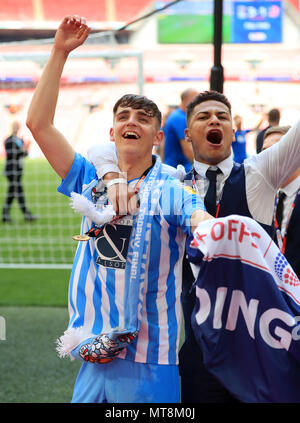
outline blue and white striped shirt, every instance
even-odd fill
[[[147,254],[141,325],[138,337],[117,357],[143,363],[162,364],[177,364],[177,355],[181,326],[181,306],[180,302],[182,271],[182,262],[185,246],[185,236],[190,233],[190,217],[195,210],[204,208],[203,203],[199,196],[188,187],[184,187],[179,181],[164,174],[165,180],[161,187],[161,194],[151,223],[149,249]],[[133,216],[126,216],[113,223],[106,224],[99,238],[93,238],[87,242],[80,242],[76,251],[69,286],[69,313],[70,317],[69,328],[85,327],[88,332],[95,335],[108,332],[117,327],[123,327],[124,319],[123,298],[124,294],[126,254],[130,237]],[[90,162],[77,153],[72,168],[57,190],[69,196],[73,191],[82,194],[90,190],[97,182],[96,170]],[[94,224],[89,218],[82,217],[81,233],[87,232]]]

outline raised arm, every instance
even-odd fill
[[[256,166],[259,171],[273,188],[277,190],[286,182],[299,167],[300,161],[300,120],[295,124],[293,125],[285,135],[283,135],[279,142],[270,147],[252,158],[256,161]]]
[[[50,56],[35,90],[28,112],[26,123],[38,145],[53,168],[60,177],[64,179],[71,168],[74,158],[75,152],[72,147],[63,135],[54,126],[54,118],[59,91],[60,81],[64,66],[70,52],[79,46],[82,45],[88,36],[90,29],[86,24],[84,19],[75,15],[65,17],[61,23],[56,33],[52,50]]]

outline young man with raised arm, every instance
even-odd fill
[[[153,146],[159,144],[164,136],[161,130],[161,114],[155,103],[145,97],[130,94],[122,96],[116,103],[113,110],[113,125],[109,135],[116,147],[121,177],[106,184],[98,178],[94,165],[75,151],[53,123],[62,72],[69,53],[83,43],[88,36],[90,30],[85,21],[77,16],[68,16],[62,22],[57,31],[50,57],[35,91],[28,113],[27,125],[52,167],[62,179],[58,191],[72,198],[74,209],[83,215],[79,245],[75,254],[69,289],[69,308],[70,320],[68,328],[58,341],[58,349],[61,356],[69,355],[84,361],[74,387],[73,402],[179,402],[180,396],[178,366],[178,352],[181,323],[181,307],[180,303],[182,263],[186,236],[202,221],[212,217],[204,211],[203,202],[197,194],[169,175],[158,157],[152,155]],[[131,187],[137,198],[138,209],[124,215],[117,215],[108,203],[107,190],[113,185],[120,182]]]

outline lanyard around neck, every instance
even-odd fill
[[[282,232],[280,227],[279,226],[276,215],[276,210],[279,198],[278,193],[276,194],[274,210],[274,225],[275,227],[278,246],[282,254],[285,254],[287,233],[290,221],[295,205],[297,197],[300,193],[300,189],[299,188],[295,196],[292,204],[289,211],[287,221],[285,225],[285,230],[283,238],[282,236]]]

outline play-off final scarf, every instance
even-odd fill
[[[200,224],[187,244],[188,256],[198,274],[194,286],[196,297],[196,302],[191,321],[195,337],[203,353],[197,358],[203,361],[208,370],[241,402],[270,402],[274,403],[291,402],[300,402],[300,281],[290,265],[273,241],[257,222],[247,217],[233,215],[226,217],[207,221]]]

